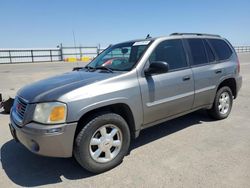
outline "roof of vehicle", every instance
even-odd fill
[[[189,35],[194,36],[202,36],[217,37],[222,37],[219,35],[213,34],[199,33],[173,33],[169,35],[172,36],[177,36],[179,35],[184,36],[186,35],[191,36]]]
[[[198,33],[173,33],[168,36],[163,36],[155,37],[151,38],[153,37],[148,37],[144,39],[139,39],[127,41],[125,42],[138,42],[149,41],[153,41],[159,39],[167,39],[176,38],[174,39],[179,38],[218,38],[222,39],[223,38],[219,35],[214,34]]]
[[[154,38],[154,40],[159,39],[164,39],[179,38],[218,38],[222,39],[223,38],[219,35],[214,34],[198,33],[173,33],[168,36],[158,37]]]

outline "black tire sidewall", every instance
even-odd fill
[[[233,103],[233,97],[232,92],[230,88],[226,86],[225,86],[221,88],[217,91],[217,92],[214,104],[214,109],[213,109],[216,115],[216,117],[217,115],[219,119],[222,119],[227,118],[231,111]],[[221,114],[218,108],[219,100],[222,93],[223,93],[226,92],[229,94],[230,102],[229,108],[226,114]]]
[[[130,133],[129,128],[126,122],[120,115],[111,113],[107,113],[96,117],[86,125],[78,135],[76,139],[76,149],[79,155],[78,159],[77,160],[83,167],[89,171],[96,173],[100,173],[108,170],[116,166],[122,162],[123,157],[127,154],[130,144]],[[93,135],[96,131],[97,129],[106,124],[113,124],[118,127],[121,131],[122,133],[122,146],[120,151],[116,157],[112,160],[106,163],[99,163],[94,160],[91,156],[89,150],[89,144],[91,139]]]

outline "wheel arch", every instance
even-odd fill
[[[76,137],[82,128],[92,119],[102,114],[107,113],[115,113],[119,115],[124,118],[124,119],[127,123],[128,124],[131,136],[132,139],[136,137],[136,132],[134,115],[133,115],[132,111],[128,105],[124,103],[117,103],[113,104],[107,105],[86,111],[80,118],[78,121],[74,137],[76,138]]]
[[[221,88],[225,86],[227,86],[231,89],[233,96],[234,99],[236,99],[237,95],[237,89],[236,82],[235,78],[227,78],[223,80],[218,86],[216,92]]]

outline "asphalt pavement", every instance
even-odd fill
[[[9,116],[0,112],[0,156],[1,160],[0,167],[0,187],[15,187],[19,186],[30,187],[42,186],[51,187],[168,187],[243,187],[250,188],[250,182],[250,83],[250,60],[249,55],[244,55],[241,61],[241,73],[243,77],[243,85],[238,97],[234,102],[232,111],[230,115],[227,119],[219,121],[212,121],[203,110],[181,117],[142,131],[139,138],[132,143],[131,151],[119,166],[103,174],[94,175],[82,169],[73,158],[66,159],[42,157],[31,153],[21,145],[15,142],[12,138],[8,128]],[[0,93],[3,93],[5,98],[9,96],[13,96],[20,87],[34,81],[54,75],[70,71],[75,66],[83,65],[84,64],[66,63],[56,63],[17,64],[11,65],[0,65]]]

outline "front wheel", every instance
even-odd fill
[[[127,153],[129,148],[130,142],[130,133],[129,128],[126,122],[120,115],[112,113],[107,113],[95,117],[95,118],[86,124],[77,136],[75,140],[74,155],[79,164],[87,170],[94,173],[100,173],[108,170],[116,166],[121,163],[124,157]]]
[[[224,86],[217,91],[213,105],[213,107],[209,110],[208,111],[209,115],[213,118],[219,120],[227,118],[231,111],[233,103],[233,97],[232,92],[230,88],[226,86]]]

